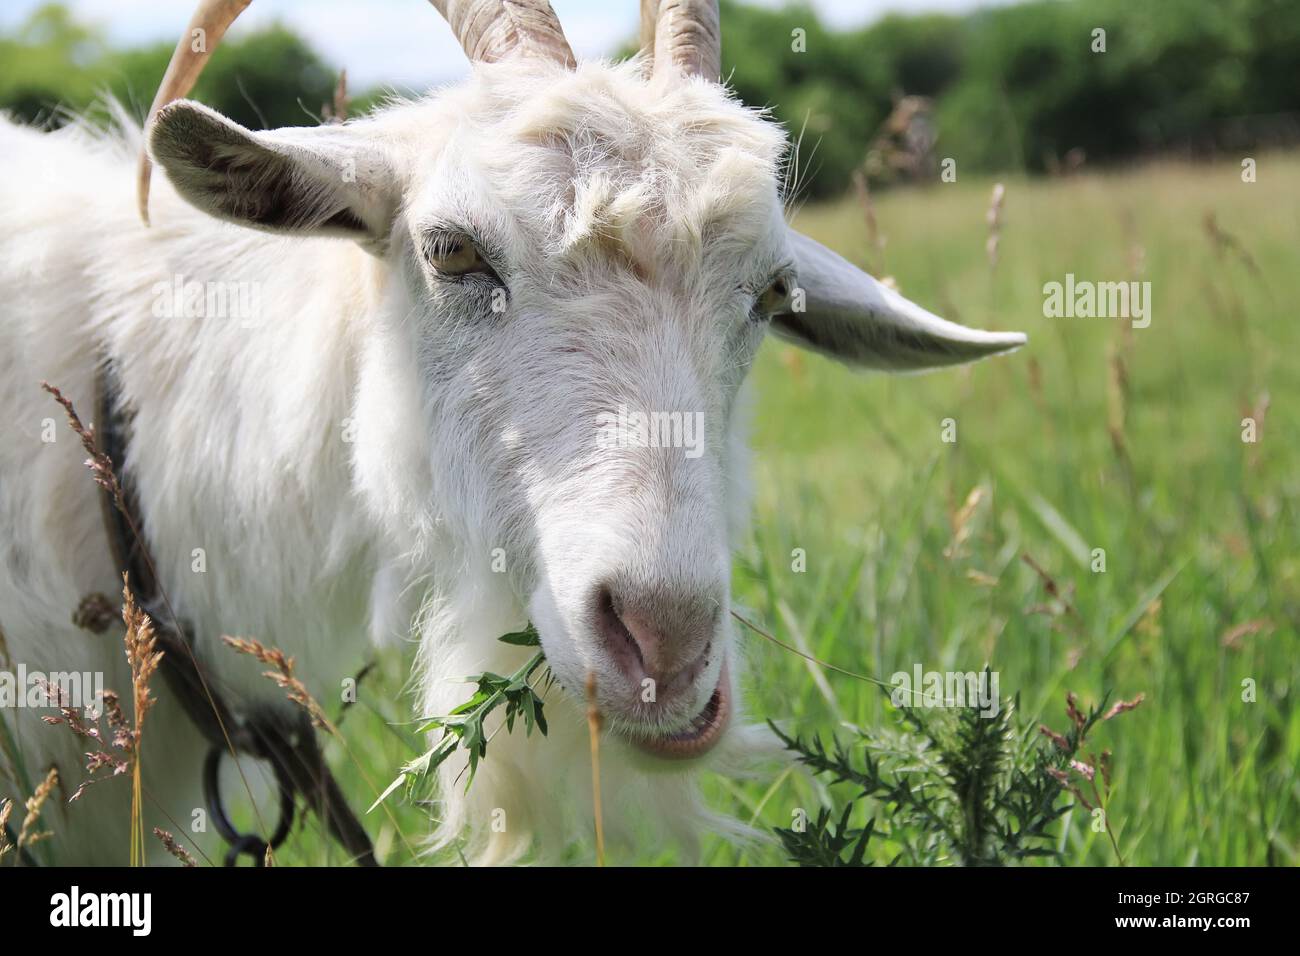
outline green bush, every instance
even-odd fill
[[[122,102],[138,117],[145,115],[174,47],[166,43],[119,51],[113,50],[99,31],[77,23],[66,9],[55,3],[38,8],[11,36],[0,37],[0,59],[6,66],[0,77],[0,108],[28,122],[57,124],[67,111],[85,111],[108,94]],[[240,123],[253,129],[317,123],[321,107],[331,100],[337,73],[307,43],[283,25],[273,25],[222,45],[220,56],[213,57],[192,95]]]

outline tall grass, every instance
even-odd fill
[[[1031,345],[1014,357],[918,378],[856,376],[815,358],[794,375],[775,348],[755,371],[760,396],[756,438],[758,506],[753,546],[739,560],[737,592],[758,618],[801,634],[819,659],[885,677],[918,661],[937,669],[975,670],[989,659],[1036,719],[1070,687],[1096,702],[1107,688],[1126,699],[1146,692],[1147,704],[1120,727],[1110,817],[1130,863],[1296,864],[1300,841],[1297,613],[1300,579],[1295,383],[1300,380],[1300,332],[1289,305],[1300,292],[1299,160],[1261,157],[1269,179],[1242,184],[1238,166],[1166,166],[1053,181],[1007,181],[996,270],[990,278],[985,252],[988,181],[973,181],[875,197],[876,217],[890,239],[890,267],[905,295],[973,326],[1028,331]],[[876,692],[828,674],[833,699],[817,692],[805,663],[756,643],[750,697],[753,709],[803,733],[832,730],[840,720],[876,728],[888,719]],[[1153,321],[1148,329],[1127,328],[1112,319],[1044,319],[1042,285],[1070,273],[1097,281],[1131,277],[1152,281]],[[770,797],[759,787],[719,783],[718,799],[743,813],[763,803],[762,820],[786,827],[795,808],[839,807],[817,783],[791,774]],[[851,255],[866,256],[869,240],[853,203],[806,209],[797,225]],[[1114,862],[1108,837],[1076,822],[1066,831],[1063,860],[1075,864]],[[1269,395],[1273,399],[1256,444],[1242,443],[1242,421]],[[710,859],[717,863],[769,860],[769,855],[719,845]],[[975,489],[983,491],[955,550],[957,517]],[[951,415],[960,424],[957,444],[939,442],[940,420]],[[807,552],[807,573],[792,573],[790,551]],[[1106,571],[1093,573],[1091,549],[1105,549]],[[1204,226],[1209,212],[1236,249]],[[879,861],[896,852],[875,837]],[[1027,553],[1049,578],[1019,558]]]

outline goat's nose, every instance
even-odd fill
[[[710,660],[715,635],[722,608],[721,591],[691,588],[642,587],[613,583],[597,589],[595,613],[598,631],[607,648],[626,675],[640,685],[647,677],[654,682],[656,697],[674,694],[689,689]]]

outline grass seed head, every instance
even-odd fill
[[[58,772],[56,767],[51,767],[43,781],[38,785],[34,793],[25,803],[26,814],[23,820],[17,839],[17,847],[21,848],[29,846],[52,835],[50,831],[37,831],[36,827],[40,819],[43,808],[58,781]]]
[[[184,847],[179,844],[171,833],[158,827],[153,827],[153,834],[163,845],[169,854],[181,862],[184,867],[196,867],[196,860]]]

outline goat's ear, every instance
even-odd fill
[[[148,131],[148,149],[155,163],[161,167],[182,197],[199,209],[221,219],[277,233],[342,236],[374,245],[386,240],[398,202],[393,171],[372,138],[352,126],[293,127],[254,133],[194,101],[178,100],[161,109]]]
[[[799,293],[793,297],[794,310],[774,318],[773,331],[779,336],[853,365],[896,371],[909,371],[964,363],[1018,348],[1028,340],[1022,333],[977,331],[939,318],[885,286],[826,247],[790,229],[791,245],[797,259]]]

